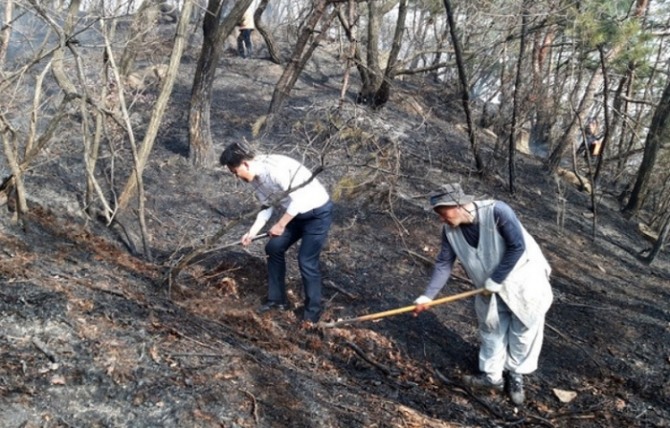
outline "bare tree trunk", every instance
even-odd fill
[[[64,68],[64,59],[66,46],[70,42],[69,37],[73,32],[76,16],[80,6],[80,0],[73,0],[69,5],[66,20],[61,29],[44,10],[40,4],[35,0],[29,0],[31,4],[35,9],[50,25],[53,30],[58,34],[59,42],[59,47],[54,51],[53,58],[53,71],[54,77],[60,87],[65,93],[66,100],[78,96],[76,89],[74,85],[69,78]]]
[[[1,113],[0,119],[4,150],[11,171],[16,193],[16,202],[18,219],[19,221],[28,210],[22,173],[28,165],[30,160],[49,140],[55,130],[57,125],[64,116],[64,109],[68,101],[76,92],[74,86],[67,78],[62,66],[65,49],[68,43],[67,34],[71,34],[74,23],[74,17],[79,6],[79,0],[73,0],[68,9],[67,19],[62,30],[34,0],[28,0],[36,12],[45,19],[58,35],[59,39],[59,47],[54,50],[53,59],[47,63],[43,72],[37,77],[36,82],[37,87],[33,99],[33,113],[30,118],[30,129],[26,143],[23,162],[20,158],[16,141],[17,133]],[[65,100],[53,118],[48,122],[45,132],[39,140],[35,141],[37,130],[38,117],[36,117],[37,107],[40,103],[41,93],[40,88],[45,75],[51,68],[56,79],[65,93]],[[59,62],[58,68],[53,64],[57,61]]]
[[[407,13],[407,1],[389,0],[384,2],[374,1],[368,1],[368,19],[366,53],[366,60],[364,65],[361,61],[358,68],[361,76],[362,85],[356,100],[359,103],[368,105],[377,108],[382,106],[388,101],[391,83],[396,72],[395,67],[405,26],[404,24]],[[379,44],[382,18],[394,8],[399,3],[399,10],[392,48],[387,65],[384,72],[380,63]],[[390,77],[390,81],[385,80]]]
[[[2,133],[4,152],[9,166],[12,171],[16,195],[16,209],[17,221],[21,221],[23,217],[28,211],[24,188],[22,171],[19,165],[17,157],[16,132],[11,127],[9,123],[0,112],[0,122],[2,125],[1,133]]]
[[[609,104],[609,79],[607,73],[607,66],[605,56],[602,47],[599,50],[601,62],[601,67],[604,78],[603,77],[604,93],[604,118],[605,122],[604,127],[604,135],[602,140],[600,154],[592,179],[592,197],[593,211],[596,212],[596,203],[595,196],[596,184],[598,180],[602,166],[609,144],[611,137],[611,124]],[[585,152],[589,153],[588,148]],[[594,222],[596,218],[594,215]]]
[[[369,105],[374,105],[374,96],[382,80],[382,74],[381,67],[379,63],[379,35],[381,20],[379,9],[378,2],[374,1],[367,2],[368,10],[368,22],[367,35],[366,58],[366,78],[363,82],[358,98],[358,102]]]
[[[614,141],[613,135],[620,135],[626,132],[626,121],[624,119],[627,109],[627,102],[624,100],[623,93],[626,87],[627,79],[630,75],[626,74],[618,80],[617,87],[614,92],[612,104],[612,109],[613,116],[611,121],[609,130],[610,132],[610,144]],[[615,156],[617,156],[621,153],[618,148],[615,147],[616,152]],[[618,142],[622,142],[620,138]]]
[[[667,241],[670,234],[670,215],[666,215],[665,221],[662,227],[658,237],[653,246],[650,252],[646,257],[642,257],[641,260],[648,265],[651,264],[662,249]]]
[[[552,46],[556,30],[554,26],[548,28],[544,35],[537,33],[534,44],[533,63],[533,86],[534,102],[533,117],[529,139],[529,142],[537,147],[547,147],[551,140],[551,135],[555,116],[552,112],[551,102],[552,98],[551,91],[553,86],[544,84],[543,81],[548,81],[548,76],[551,71]]]
[[[346,21],[348,24],[343,26],[348,36],[350,45],[348,55],[347,53],[346,65],[344,73],[342,86],[340,94],[339,108],[344,104],[346,94],[348,87],[351,69],[351,67],[354,61],[358,47],[358,43],[356,33],[357,26],[356,24],[358,12],[357,8],[357,4],[355,0],[348,0],[348,12]],[[343,21],[343,17],[338,10],[338,16],[341,22]]]
[[[137,191],[138,207],[138,215],[145,257],[151,260],[151,255],[148,234],[145,224],[144,215],[144,201],[145,203],[144,189],[139,156],[135,137],[130,120],[130,116],[127,107],[123,90],[119,90],[118,96],[119,100],[119,105],[123,122],[131,148],[131,152],[133,160],[133,170],[128,182],[133,182],[134,184],[131,190],[126,193],[128,199]],[[109,39],[105,33],[105,44],[108,61],[113,74],[117,87],[122,88],[122,79],[119,68],[116,64]]]
[[[617,171],[623,171],[628,162],[628,156],[622,156],[629,151],[632,145],[626,143],[627,137],[633,130],[628,121],[623,119],[621,129],[618,135],[620,135],[617,153],[618,158],[617,165]],[[623,94],[624,90],[626,98],[628,98],[632,95],[633,89],[633,80],[634,76],[630,73],[627,73],[622,79],[621,85]],[[623,107],[619,110],[621,114],[627,116],[633,113],[628,113],[629,109],[627,100],[623,100]]]
[[[563,135],[561,140],[549,157],[547,163],[550,171],[555,172],[559,166],[560,162],[568,147],[573,146],[580,132],[579,124],[584,122],[589,108],[593,102],[593,98],[595,93],[603,82],[603,76],[601,70],[597,69],[594,73],[586,89],[579,106],[575,113],[579,117],[574,119],[569,127]],[[635,11],[630,19],[639,19],[643,17],[648,5],[648,0],[636,0]],[[620,42],[611,49],[605,57],[607,61],[616,57],[624,47],[624,43]]]
[[[639,109],[636,117],[632,120],[624,120],[620,134],[617,157],[617,174],[625,170],[631,155],[636,152],[633,150],[642,122],[643,109]],[[654,84],[657,77],[657,70],[661,69],[659,66],[664,59],[665,55],[664,42],[659,40],[659,47],[656,56],[655,65],[651,67],[651,71],[647,78],[642,97],[642,99],[648,99],[653,90]],[[625,107],[619,110],[621,115],[627,117],[628,115],[628,99],[633,98],[634,90],[634,86],[636,75],[634,67],[630,66],[624,78],[626,87],[626,98],[623,102]],[[622,209],[629,194],[632,183],[628,183],[625,189],[619,194],[618,199]]]
[[[266,29],[263,24],[261,19],[269,0],[262,0],[254,14],[254,24],[256,28],[265,41],[270,57],[271,61],[277,64],[281,64],[281,59],[273,37]]]
[[[453,9],[450,0],[443,0],[445,7],[449,24],[449,28],[457,64],[458,72],[461,85],[461,97],[466,119],[470,142],[477,170],[480,174],[484,172],[484,165],[479,152],[479,148],[475,133],[470,104],[469,86],[462,54],[462,48],[458,36],[456,32],[453,14]]]
[[[578,106],[574,112],[574,116],[568,128],[563,134],[558,144],[551,153],[547,161],[547,165],[550,171],[555,172],[558,168],[568,148],[573,148],[574,144],[581,132],[580,124],[586,122],[586,118],[589,108],[593,101],[594,94],[602,83],[602,73],[600,69],[596,69],[593,73],[585,91]]]
[[[81,114],[82,130],[81,135],[84,148],[84,163],[87,177],[86,200],[86,205],[85,209],[88,213],[92,213],[92,209],[93,195],[97,193],[104,208],[103,214],[109,224],[114,212],[108,203],[102,190],[95,177],[95,169],[98,156],[97,149],[97,145],[93,140],[97,137],[99,142],[99,135],[92,135],[91,128],[91,117],[86,100],[92,98],[89,92],[89,85],[86,80],[83,63],[77,51],[72,45],[68,46],[75,60],[78,80],[80,86],[84,91],[86,96],[79,99],[79,110]],[[100,112],[96,112],[98,118],[102,117]],[[104,95],[99,98],[104,101]],[[103,89],[103,94],[105,93],[105,89]]]
[[[33,137],[28,139],[21,164],[21,169],[24,170],[30,165],[30,163],[41,151],[50,142],[60,123],[67,115],[67,106],[70,102],[64,99],[56,109],[54,116],[49,120],[41,136],[35,140]],[[34,117],[30,119],[36,122],[38,118]]]
[[[165,76],[147,128],[145,136],[139,148],[138,155],[136,173],[131,176],[125,186],[119,198],[119,208],[124,209],[133,195],[141,177],[141,175],[147,162],[154,143],[176,79],[180,62],[187,40],[186,35],[190,19],[192,4],[192,0],[185,0],[182,9],[179,19],[176,31],[168,69]]]
[[[637,174],[637,178],[629,199],[623,210],[624,214],[630,217],[636,213],[641,207],[644,196],[648,190],[647,188],[660,150],[664,142],[670,138],[670,80],[669,80],[655,111],[651,122],[649,131],[646,138],[644,154]]]
[[[196,68],[191,95],[191,101],[189,115],[189,143],[191,163],[195,166],[210,166],[214,160],[210,115],[212,94],[216,72],[225,38],[231,33],[253,0],[242,0],[238,1],[225,19],[221,20],[222,8],[225,0],[209,0],[208,7],[203,22],[203,44]]]
[[[524,0],[522,12],[522,20],[520,40],[519,53],[517,64],[516,76],[513,97],[513,110],[511,124],[511,129],[508,146],[509,160],[508,158],[509,180],[509,189],[511,194],[515,194],[515,161],[517,134],[518,132],[517,119],[519,115],[520,107],[520,97],[522,81],[523,59],[525,55],[526,37],[528,20],[527,13],[528,7],[527,0]]]
[[[328,0],[317,0],[314,5],[313,9],[306,22],[302,27],[301,33],[295,46],[294,51],[289,62],[275,87],[269,109],[269,118],[266,127],[271,127],[272,120],[272,116],[280,111],[284,101],[289,95],[297,79],[309,58],[318,45],[318,43],[325,35],[327,29],[335,15],[335,10],[323,24],[321,30],[317,33],[316,26],[321,20],[326,10],[328,4]],[[309,49],[304,53],[308,43],[315,33],[319,35],[312,39],[312,43]]]
[[[399,8],[397,21],[391,49],[382,82],[374,94],[373,99],[373,107],[378,108],[386,104],[390,96],[390,92],[391,84],[396,76],[397,66],[397,61],[402,44],[402,40],[405,29],[405,22],[407,14],[407,0],[400,0],[399,4]]]
[[[95,128],[93,137],[90,145],[85,148],[84,160],[87,173],[87,184],[85,198],[85,208],[88,215],[92,217],[98,215],[94,209],[94,196],[97,194],[100,201],[103,205],[104,210],[101,214],[105,219],[106,224],[110,225],[115,214],[107,200],[95,177],[96,166],[99,158],[100,148],[101,142],[103,138],[105,125],[105,118],[101,111],[93,111],[95,123]],[[109,82],[109,65],[108,61],[103,61],[103,66],[99,76],[102,82]],[[107,108],[108,85],[102,85],[100,96],[101,103],[103,108]],[[101,19],[100,27],[103,34],[107,33],[107,25]],[[114,30],[115,24],[113,23],[110,27]]]
[[[156,25],[159,12],[159,2],[152,0],[144,0],[135,14],[131,26],[131,37],[126,46],[119,61],[119,70],[122,76],[128,76],[132,71],[137,54],[140,48],[145,42],[147,35]]]
[[[347,38],[351,45],[352,56],[347,60],[351,60],[355,64],[360,76],[362,84],[363,88],[370,79],[368,70],[362,58],[357,32],[357,28],[358,14],[356,13],[355,18],[348,18],[343,15],[339,9],[338,11],[338,17],[347,37]],[[361,94],[359,91],[359,95],[357,98],[357,102],[361,101]],[[356,0],[351,0],[355,3],[356,3]]]
[[[433,82],[439,82],[439,77],[440,73],[438,68],[440,63],[442,52],[445,42],[447,38],[446,31],[438,31],[437,20],[433,20],[433,24],[434,36],[437,41],[436,52],[433,60],[430,66],[434,67],[433,76]]]
[[[4,69],[4,64],[8,48],[10,41],[12,29],[11,23],[13,19],[13,12],[14,0],[5,0],[4,19],[3,18],[4,26],[0,30],[0,70]]]
[[[48,61],[44,69],[37,77],[35,83],[35,92],[33,96],[33,107],[30,116],[30,126],[25,148],[23,160],[25,163],[33,154],[35,145],[37,144],[36,138],[39,119],[38,113],[39,111],[39,106],[41,102],[42,86],[46,76],[52,68],[52,61]],[[64,108],[64,105],[60,106]]]
[[[589,146],[585,148],[591,189],[590,195],[591,201],[591,209],[593,214],[592,225],[592,236],[595,240],[597,231],[598,215],[597,192],[597,182],[605,154],[610,138],[610,117],[608,105],[609,105],[609,83],[605,55],[601,45],[599,51],[602,75],[603,75],[604,95],[603,106],[604,104],[605,132],[601,145],[600,154],[594,173],[592,165],[591,155]],[[582,135],[583,140],[586,141],[586,136]]]

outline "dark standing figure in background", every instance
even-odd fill
[[[602,142],[604,135],[601,131],[599,134],[599,124],[597,120],[591,120],[587,125],[584,132],[585,139],[578,148],[577,153],[578,155],[584,153],[584,156],[587,157],[586,149],[588,148],[589,152],[588,153],[592,160],[596,160],[600,156],[602,147]]]
[[[239,32],[237,39],[237,46],[239,55],[243,58],[250,58],[253,54],[253,47],[251,37],[251,35],[255,28],[254,21],[254,9],[251,7],[246,10],[241,20],[238,24]]]
[[[508,374],[508,392],[514,404],[521,405],[525,399],[523,376],[536,370],[542,345],[545,315],[553,300],[549,277],[551,270],[538,245],[521,224],[512,209],[505,202],[494,200],[475,201],[474,197],[464,194],[459,183],[447,185],[443,191],[431,197],[430,204],[445,225],[442,230],[442,244],[430,282],[421,296],[415,300],[417,314],[427,308],[426,303],[432,301],[445,285],[451,275],[454,263],[457,258],[477,288],[486,288],[487,292],[476,296],[475,303],[480,338],[479,367],[481,374],[464,376],[463,382],[474,389],[503,391],[505,386],[504,371]]]
[[[301,239],[298,255],[298,261],[304,288],[304,309],[303,318],[305,325],[318,322],[322,312],[321,300],[322,292],[322,281],[319,263],[320,253],[326,241],[332,221],[332,209],[333,205],[325,188],[308,168],[292,158],[281,155],[256,155],[251,149],[240,143],[233,143],[224,150],[220,158],[220,163],[242,180],[252,185],[263,208],[258,214],[255,221],[241,240],[242,245],[248,245],[272,216],[273,210],[272,204],[278,202],[284,209],[283,215],[268,231],[271,238],[264,248],[268,258],[268,300],[257,311],[261,313],[274,309],[286,311],[289,307],[285,283],[286,267],[285,254],[289,247]]]

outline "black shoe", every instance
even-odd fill
[[[463,383],[471,388],[471,389],[479,391],[493,391],[502,392],[504,389],[504,380],[501,379],[499,382],[495,383],[490,381],[486,374],[482,373],[477,375],[467,375],[463,376]]]
[[[311,323],[316,324],[319,322],[321,315],[323,311],[320,310],[318,313],[314,314],[311,315],[303,312],[303,320]]]
[[[510,373],[508,379],[508,392],[513,403],[517,405],[522,405],[525,400],[524,384],[522,374]]]
[[[271,310],[275,310],[284,311],[288,310],[288,305],[283,303],[279,303],[271,301],[268,301],[257,309],[258,314],[267,312]]]

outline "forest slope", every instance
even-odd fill
[[[245,250],[235,246],[211,253],[183,271],[169,288],[165,280],[170,267],[222,227],[233,225],[219,244],[238,240],[250,221],[233,222],[256,207],[247,187],[221,168],[194,171],[187,158],[188,99],[194,64],[185,63],[145,177],[148,222],[155,260],[148,261],[136,254],[138,231],[131,213],[119,217],[119,226],[108,228],[81,215],[78,200],[83,174],[78,154],[69,148],[67,138],[49,150],[53,162],[25,178],[32,210],[25,231],[11,223],[12,212],[4,209],[0,221],[0,419],[6,427],[114,426],[339,427],[553,426],[557,427],[670,426],[670,256],[663,252],[651,267],[638,262],[636,254],[649,245],[636,231],[636,222],[622,217],[610,195],[603,195],[593,238],[589,196],[546,174],[540,159],[519,153],[517,193],[507,193],[504,162],[491,156],[493,142],[481,133],[490,173],[484,180],[473,174],[470,150],[463,127],[457,98],[434,83],[419,80],[399,82],[386,109],[373,112],[349,102],[336,111],[341,72],[327,56],[317,56],[299,82],[272,134],[255,141],[250,134],[253,124],[265,111],[281,69],[260,59],[243,60],[229,55],[222,59],[214,91],[213,121],[217,152],[235,139],[250,139],[260,150],[304,157],[312,167],[324,158],[323,180],[336,200],[335,223],[324,255],[326,322],[407,305],[424,290],[439,243],[439,225],[425,198],[440,185],[458,180],[469,193],[506,200],[541,245],[553,268],[554,303],[548,314],[545,344],[538,372],[529,377],[527,406],[516,408],[503,396],[474,396],[459,383],[460,375],[476,369],[477,335],[471,300],[438,307],[416,318],[404,315],[332,329],[300,330],[295,311],[259,316],[254,311],[265,295],[265,268],[262,242]],[[296,313],[302,297],[294,251],[289,256],[289,291]],[[460,268],[442,295],[453,294],[472,288]],[[577,393],[573,401],[561,403],[559,390]]]

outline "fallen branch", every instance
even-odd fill
[[[537,415],[527,413],[519,418],[507,416],[505,413],[492,406],[487,402],[480,398],[464,385],[457,384],[449,379],[438,370],[434,368],[434,372],[437,378],[447,385],[451,387],[456,391],[468,396],[473,399],[487,410],[491,414],[504,421],[500,426],[508,427],[530,423],[529,419],[535,421],[538,423],[552,428],[555,426],[550,421]],[[533,424],[534,426],[538,424]]]
[[[168,327],[169,332],[173,333],[174,334],[183,339],[189,340],[190,341],[205,348],[210,349],[217,351],[218,349],[215,347],[195,339],[188,336],[182,333],[175,328],[173,327]]]
[[[596,360],[594,356],[582,346],[572,339],[566,335],[561,332],[550,324],[545,322],[546,327],[553,331],[561,337],[567,342],[572,344],[580,349],[595,363],[598,368],[601,375],[603,375],[603,371],[602,366],[600,362]]]
[[[32,342],[36,347],[39,350],[46,355],[51,362],[56,363],[57,361],[57,355],[47,348],[47,345],[37,338],[35,336],[33,339],[32,337]]]
[[[326,287],[332,288],[338,291],[353,300],[357,299],[359,297],[347,291],[336,285],[333,281],[327,280],[326,280],[322,282]]]
[[[397,373],[392,371],[387,367],[375,361],[368,356],[362,349],[352,342],[345,340],[344,343],[353,350],[360,357],[368,363],[377,368],[381,371],[387,376],[392,375],[397,375]]]
[[[455,390],[473,399],[482,406],[490,413],[499,418],[505,420],[505,415],[497,409],[492,406],[484,400],[483,400],[476,395],[472,393],[470,389],[462,385],[460,385],[452,381],[443,374],[437,369],[434,369],[434,373],[438,379]]]
[[[572,410],[553,414],[550,420],[554,421],[564,419],[592,419],[597,417],[597,412],[602,411],[602,404],[597,404],[582,410]]]
[[[417,258],[429,267],[432,267],[434,264],[434,260],[431,259],[411,250],[407,249],[402,250],[411,256]]]
[[[435,261],[414,251],[405,248],[401,250],[403,251],[411,256],[416,258],[425,263],[429,267],[434,266]],[[452,272],[450,277],[464,282],[472,285],[472,281],[470,279],[457,275]]]
[[[259,422],[259,419],[257,401],[254,395],[245,390],[240,390],[244,393],[250,397],[252,401],[252,413],[253,415],[257,426]]]
[[[174,354],[169,354],[171,358],[172,357],[179,358],[192,357],[213,358],[222,358],[229,357],[229,355],[218,354],[198,353],[172,353]]]

